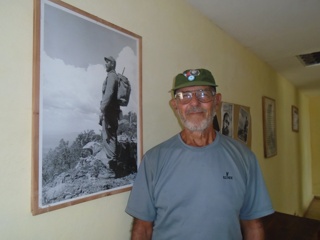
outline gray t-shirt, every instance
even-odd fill
[[[138,219],[154,222],[153,240],[237,240],[242,238],[239,219],[246,220],[256,219],[270,214],[274,212],[256,157],[247,147],[235,140],[217,133],[216,139],[210,145],[203,147],[192,147],[184,143],[179,134],[171,138],[148,151],[143,158],[127,204],[126,212]]]

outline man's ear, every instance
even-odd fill
[[[222,95],[219,93],[218,92],[215,96],[215,101],[216,105],[220,105],[220,104],[222,100]]]
[[[219,93],[218,92],[215,96],[215,109],[217,110],[219,107],[221,103],[222,99],[222,95]]]
[[[170,101],[170,106],[171,106],[173,110],[177,110],[177,101],[176,103],[175,99],[172,98]]]

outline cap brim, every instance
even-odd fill
[[[217,87],[218,85],[210,83],[209,83],[206,81],[196,81],[192,82],[189,82],[182,84],[171,89],[171,91],[174,91],[181,88],[195,86],[208,86]]]

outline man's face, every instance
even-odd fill
[[[107,60],[105,65],[107,73],[108,72],[112,70],[113,70],[114,66],[113,67],[113,63],[114,62],[110,61]]]
[[[220,98],[220,94],[213,96],[212,100],[208,102],[201,102],[196,96],[195,92],[200,90],[212,92],[212,88],[208,86],[194,86],[192,87],[187,87],[177,90],[177,93],[193,92],[190,102],[184,104],[178,99],[172,99],[170,103],[173,108],[176,112],[180,119],[180,120],[184,127],[192,131],[203,131],[213,124],[213,118],[215,114],[215,107],[219,104]]]

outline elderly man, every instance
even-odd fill
[[[232,138],[227,137],[215,131],[212,123],[216,108],[221,103],[221,94],[216,93],[216,84],[211,72],[205,69],[197,69],[193,70],[187,70],[176,76],[173,89],[173,97],[170,103],[183,126],[183,131],[148,151],[143,158],[127,205],[126,212],[134,217],[131,240],[157,239],[184,240],[260,240],[265,238],[262,224],[259,219],[274,212],[256,157],[248,148]]]

